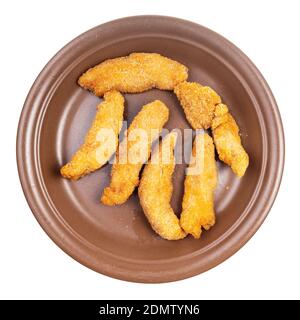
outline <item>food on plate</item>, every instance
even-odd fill
[[[229,112],[228,107],[224,104],[220,104],[216,106],[215,116],[212,122],[212,132],[216,149],[218,153],[220,159],[231,167],[234,173],[239,177],[243,176],[249,164],[249,157],[247,153],[243,147],[241,143],[241,139],[239,133],[239,128],[236,122],[233,117]]]
[[[106,60],[103,62],[88,70],[80,77],[78,82],[80,86],[91,91],[97,96],[101,96],[106,92],[114,89],[126,93],[139,93],[154,88],[165,90],[173,90],[176,85],[188,78],[188,69],[183,65],[175,61],[156,53],[132,53],[128,56]]]
[[[188,69],[182,64],[156,53],[132,53],[127,56],[107,60],[91,68],[81,75],[78,81],[80,86],[91,91],[96,95],[105,99],[98,106],[97,114],[83,144],[73,156],[69,163],[63,166],[60,171],[63,177],[76,180],[85,175],[102,167],[115,154],[112,168],[110,185],[104,189],[101,198],[103,204],[111,206],[124,204],[139,184],[138,193],[141,206],[153,230],[164,239],[171,240],[183,239],[189,234],[199,240],[203,229],[208,230],[215,224],[214,195],[218,180],[215,156],[215,146],[220,159],[231,167],[234,173],[239,177],[243,176],[249,164],[249,157],[242,145],[238,125],[218,94],[211,88],[195,82],[188,82]],[[127,93],[139,93],[153,88],[174,91],[192,128],[197,130],[184,183],[184,192],[180,219],[174,212],[170,204],[173,190],[172,178],[175,168],[175,160],[174,151],[177,139],[177,133],[173,131],[165,136],[151,153],[151,145],[159,136],[169,117],[169,109],[163,102],[156,100],[143,106],[124,133],[124,137],[118,148],[118,139],[122,126],[124,107],[124,99],[120,92]],[[146,164],[140,181],[139,176],[142,168],[152,153],[150,161]],[[211,129],[213,139],[204,130]]]
[[[207,86],[203,86],[198,83],[194,82],[182,82],[175,87],[174,91],[183,109],[187,119],[193,129],[208,129],[211,125],[212,120],[214,116],[215,106],[219,103],[221,103],[221,99],[217,93],[214,90]]]
[[[167,135],[151,154],[151,159],[144,169],[138,191],[140,202],[146,216],[154,231],[163,238],[169,240],[176,240],[184,238],[186,234],[180,226],[178,217],[175,214],[170,204],[173,189],[172,180],[172,176],[175,166],[175,160],[173,151],[176,143],[177,134],[172,132]]]
[[[169,117],[169,110],[163,102],[157,100],[142,107],[141,111],[136,115],[128,129],[123,140],[120,145],[116,155],[116,160],[112,168],[110,186],[105,188],[101,199],[102,203],[108,205],[115,205],[124,203],[130,196],[139,182],[139,174],[143,164],[149,159],[152,142],[158,137],[164,125],[167,121]]]
[[[63,177],[76,180],[83,176],[100,168],[107,162],[116,151],[118,143],[118,135],[122,126],[124,107],[124,98],[118,91],[109,91],[104,96],[104,101],[99,104],[97,108],[97,112],[94,121],[85,138],[84,142],[68,163],[61,168],[60,172]]]
[[[200,133],[195,137],[189,166],[184,184],[184,195],[182,205],[182,212],[180,218],[180,225],[186,233],[192,234],[194,238],[200,238],[203,227],[206,231],[215,224],[214,199],[214,194],[217,184],[217,171],[214,146],[212,138],[207,133]]]

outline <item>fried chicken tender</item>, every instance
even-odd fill
[[[180,228],[179,220],[175,214],[170,204],[173,189],[172,180],[172,176],[175,166],[175,160],[173,152],[176,143],[177,133],[173,132],[164,138],[162,142],[153,152],[151,156],[151,160],[145,167],[142,176],[138,191],[141,205],[147,218],[153,229],[153,230],[163,238],[169,240],[176,240],[184,238],[187,234]]]
[[[169,111],[166,105],[160,101],[157,100],[142,107],[141,111],[136,115],[127,131],[116,155],[116,160],[112,168],[110,186],[105,188],[101,199],[102,203],[106,205],[115,205],[124,203],[130,196],[133,192],[135,188],[139,183],[139,173],[143,165],[148,159],[150,155],[151,147],[152,143],[158,136],[169,117]],[[144,139],[139,134],[144,132]],[[123,157],[127,152],[127,156]],[[135,137],[135,132],[138,136]],[[140,152],[142,150],[145,152]]]
[[[239,133],[239,128],[236,122],[231,114],[229,113],[228,108],[225,104],[220,104],[216,106],[215,117],[212,122],[212,132],[214,140],[215,145],[220,159],[231,167],[234,173],[239,177],[243,176],[249,164],[249,157],[243,147],[241,143],[241,139]]]
[[[107,60],[88,70],[80,77],[78,82],[80,86],[91,91],[97,96],[101,96],[106,92],[113,89],[126,93],[139,93],[154,88],[165,90],[173,90],[176,85],[188,78],[188,69],[183,65],[175,61],[156,53],[133,53],[128,56],[111,59]]]
[[[188,121],[193,129],[208,129],[211,125],[214,114],[216,104],[221,103],[221,99],[217,93],[214,90],[207,86],[203,86],[198,83],[194,82],[188,82],[186,81],[179,84],[175,87],[174,92],[179,100]]]
[[[217,172],[214,147],[212,138],[208,134],[204,133],[205,134],[198,134],[194,140],[191,158],[184,184],[184,195],[182,205],[182,212],[180,218],[180,224],[184,231],[193,235],[194,238],[200,238],[202,227],[207,230],[215,224],[214,199],[214,192],[217,185]]]
[[[63,177],[76,180],[83,176],[100,168],[105,164],[116,151],[118,143],[118,135],[122,126],[124,107],[124,98],[118,91],[109,91],[104,96],[104,101],[99,104],[97,108],[97,112],[93,123],[86,136],[83,144],[74,155],[69,163],[63,166],[60,171]]]

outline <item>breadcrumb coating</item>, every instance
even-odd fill
[[[122,126],[124,107],[124,98],[118,91],[109,91],[104,96],[104,101],[99,104],[97,108],[98,109],[93,123],[86,136],[83,144],[73,156],[69,162],[61,168],[60,172],[63,177],[76,180],[83,176],[100,168],[105,164],[116,151],[118,143],[118,135]]]
[[[185,179],[184,186],[184,195],[182,205],[182,212],[180,218],[180,224],[184,231],[193,235],[194,238],[200,238],[203,227],[206,231],[215,224],[214,199],[214,192],[217,185],[217,171],[213,141],[211,137],[205,133],[203,134],[198,134],[195,139],[193,145],[192,154],[188,170],[190,170]]]
[[[207,86],[203,86],[198,83],[194,82],[188,82],[186,81],[179,84],[175,87],[174,92],[179,100],[188,121],[193,129],[208,129],[211,125],[214,114],[216,104],[221,103],[221,98],[214,90]]]
[[[233,117],[229,112],[228,107],[224,104],[220,104],[216,106],[215,117],[212,122],[212,132],[214,140],[215,145],[220,159],[231,167],[234,173],[239,177],[243,176],[249,164],[249,157],[242,145],[241,140],[239,133],[239,128],[236,122]]]
[[[91,91],[98,96],[102,96],[104,93],[113,89],[126,93],[139,93],[154,88],[165,90],[173,90],[176,85],[188,78],[188,69],[183,65],[175,61],[156,53],[132,53],[128,56],[122,57],[107,60],[88,70],[80,77],[78,82],[80,86]]]
[[[154,151],[151,156],[151,160],[158,159],[158,161],[149,162],[144,169],[138,191],[140,202],[146,216],[154,231],[163,238],[169,240],[176,240],[184,238],[187,234],[180,228],[179,220],[175,214],[170,204],[173,189],[172,178],[175,166],[175,160],[173,152],[176,143],[177,133],[173,132],[164,138],[162,142]],[[164,162],[163,153],[167,147],[169,156]]]
[[[112,206],[124,203],[130,196],[139,183],[139,173],[143,165],[148,159],[150,155],[151,147],[152,143],[158,136],[169,117],[169,111],[167,107],[163,102],[157,100],[142,107],[141,111],[136,115],[127,131],[123,140],[120,145],[116,155],[116,161],[113,165],[112,169],[110,186],[105,188],[102,195],[101,200],[103,204]],[[139,150],[140,141],[137,139],[133,140],[128,138],[134,133],[138,131],[139,128],[144,131],[147,137],[146,142],[146,151],[141,156],[139,160],[132,163],[131,159],[135,159],[135,149]],[[122,157],[122,153],[127,151],[127,159],[126,163],[121,163],[120,158]],[[153,129],[156,131],[157,135],[153,135]]]

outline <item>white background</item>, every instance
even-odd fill
[[[88,1],[0,1],[0,43],[1,49],[0,74],[0,129],[1,145],[0,166],[1,170],[0,191],[0,298],[109,299],[157,299],[193,299],[300,298],[300,233],[299,184],[300,76],[300,12],[299,1],[221,1],[134,0]],[[217,267],[201,275],[186,280],[168,284],[150,285],[128,283],[97,274],[76,262],[55,245],[42,230],[31,213],[23,195],[18,178],[15,156],[15,142],[18,120],[24,100],[32,83],[44,65],[61,47],[81,33],[95,26],[113,19],[137,14],[157,14],[175,16],[193,21],[210,28],[226,37],[244,51],[263,73],[277,100],[284,124],[286,140],[286,154],[285,171],[280,191],[268,218],[256,234],[239,252]]]

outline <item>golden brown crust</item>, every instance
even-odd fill
[[[209,87],[200,85],[199,83],[193,82],[188,82],[186,81],[179,84],[175,87],[174,91],[182,106],[185,113],[187,119],[193,129],[208,129],[211,125],[212,120],[214,116],[215,105],[221,102],[221,98],[219,96],[214,90]]]
[[[163,139],[162,143],[156,148],[152,154],[150,162],[145,166],[138,190],[140,202],[146,216],[154,231],[163,238],[169,240],[176,240],[184,238],[187,234],[180,228],[179,220],[175,214],[170,204],[173,189],[172,180],[172,176],[175,166],[175,160],[173,152],[176,142],[177,134],[173,132]]]
[[[148,160],[150,153],[151,145],[161,131],[169,116],[169,111],[166,105],[160,101],[157,100],[142,107],[141,111],[136,115],[127,131],[123,140],[120,145],[116,158],[116,162],[112,168],[110,186],[104,189],[101,201],[107,205],[115,205],[124,203],[130,196],[139,182],[139,173],[144,163]],[[127,152],[127,160],[134,159],[135,157],[134,151],[136,146],[139,141],[131,140],[127,140],[136,129],[143,129],[147,136],[147,144],[146,149],[147,151],[142,159],[136,163],[132,163],[132,161],[127,161],[127,163],[120,163],[120,156],[122,156],[122,152]],[[153,135],[153,129],[156,130],[157,136]]]
[[[102,96],[104,93],[113,89],[126,93],[139,93],[154,88],[165,90],[173,90],[177,84],[187,79],[188,75],[188,69],[183,65],[175,61],[155,53],[133,53],[128,56],[107,60],[92,68],[87,71],[80,77],[78,82],[80,86],[91,91],[98,96]]]
[[[215,145],[220,159],[231,167],[234,173],[239,177],[243,176],[249,164],[249,157],[242,145],[239,133],[239,128],[236,122],[232,116],[229,112],[227,106],[224,104],[219,104],[216,108],[215,113],[215,117],[212,123],[212,131]]]
[[[63,177],[76,180],[83,176],[100,168],[106,163],[117,149],[118,141],[118,135],[122,126],[124,107],[124,98],[119,92],[115,91],[105,93],[104,97],[104,101],[99,104],[97,108],[98,109],[93,123],[86,136],[83,144],[73,156],[69,162],[61,168],[60,172]],[[109,136],[110,132],[113,136]]]
[[[203,134],[198,134],[195,139],[193,145],[192,155],[186,178],[184,184],[184,195],[182,205],[182,211],[180,219],[180,224],[184,231],[193,235],[194,238],[200,238],[202,227],[207,230],[215,224],[214,201],[214,193],[217,183],[217,171],[215,157],[214,147],[212,139],[207,133]]]

